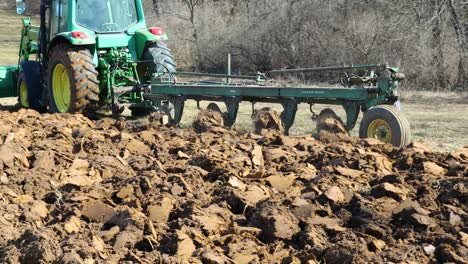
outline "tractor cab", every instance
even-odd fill
[[[100,50],[114,48],[128,48],[132,59],[137,60],[142,56],[147,42],[151,42],[167,40],[167,36],[160,27],[147,28],[141,0],[41,0],[41,28],[45,33],[46,39],[41,41],[47,42],[49,47],[53,46],[58,42],[66,41],[73,45],[89,46],[95,50]],[[17,13],[22,14],[26,12],[27,6],[24,0],[17,0]],[[96,65],[98,64],[97,57],[93,59]]]
[[[96,1],[86,0],[77,0],[76,3],[75,20],[76,24],[97,33],[125,32],[138,22],[137,8],[134,0],[113,1],[105,0]]]

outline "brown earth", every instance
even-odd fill
[[[263,135],[243,134],[214,125],[220,117],[199,117],[195,124],[203,133],[197,134],[192,128],[184,129],[161,125],[145,120],[120,120],[105,118],[98,121],[92,121],[80,115],[41,115],[29,109],[16,112],[0,111],[0,263],[7,263],[312,263],[466,263],[468,251],[467,204],[468,149],[445,153],[435,153],[419,142],[400,149],[371,140],[362,140],[320,131],[320,141],[310,137],[288,137],[273,133]]]

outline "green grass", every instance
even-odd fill
[[[16,14],[15,10],[0,10],[0,24],[2,25],[0,28],[0,65],[17,65],[18,61],[19,43],[21,38],[22,22],[22,16]],[[38,17],[33,17],[34,24],[38,24]]]

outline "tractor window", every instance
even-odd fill
[[[68,6],[67,1],[63,0],[60,1],[59,14],[60,17],[59,22],[59,30],[60,32],[64,32],[67,31]]]
[[[77,23],[96,32],[121,32],[127,30],[130,26],[138,21],[135,0],[77,0],[76,19]]]
[[[51,36],[54,36],[59,30],[58,26],[59,18],[59,14],[60,4],[59,0],[55,0],[52,2],[51,11],[52,12],[51,17],[50,26],[51,30],[50,32]]]
[[[52,36],[58,33],[67,31],[67,13],[68,15],[67,1],[63,0],[54,0],[52,5],[51,12],[52,10],[51,30],[51,34]]]

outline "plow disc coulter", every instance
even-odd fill
[[[410,132],[409,123],[405,116],[393,105],[399,101],[397,90],[399,82],[404,79],[404,75],[398,72],[398,68],[392,68],[385,65],[365,65],[363,66],[312,68],[271,71],[267,75],[324,71],[364,70],[368,72],[367,76],[349,75],[345,73],[340,75],[340,80],[344,87],[297,87],[269,86],[263,84],[265,74],[260,73],[255,76],[236,76],[229,73],[227,75],[192,73],[173,73],[173,75],[180,75],[218,77],[226,78],[226,82],[178,82],[173,78],[168,79],[154,78],[151,87],[151,92],[144,95],[145,100],[151,100],[156,107],[162,104],[170,105],[171,111],[167,111],[167,107],[160,108],[169,116],[171,122],[175,124],[180,123],[184,110],[186,100],[221,102],[225,104],[227,111],[222,114],[225,127],[231,127],[235,124],[239,109],[239,104],[243,101],[248,101],[254,104],[258,102],[273,103],[280,103],[284,109],[278,118],[270,108],[262,109],[254,113],[256,132],[260,132],[262,129],[275,128],[287,134],[294,122],[299,104],[309,104],[311,108],[317,104],[341,105],[346,113],[346,119],[343,123],[331,109],[327,109],[313,119],[318,119],[316,130],[320,131],[322,122],[325,118],[334,118],[339,126],[348,131],[352,130],[355,126],[360,112],[365,113],[359,129],[359,137],[369,137],[378,139],[396,146],[403,146],[408,144],[410,140]],[[233,83],[230,79],[251,79],[256,81],[251,83]],[[210,109],[221,112],[217,104],[210,104]]]

